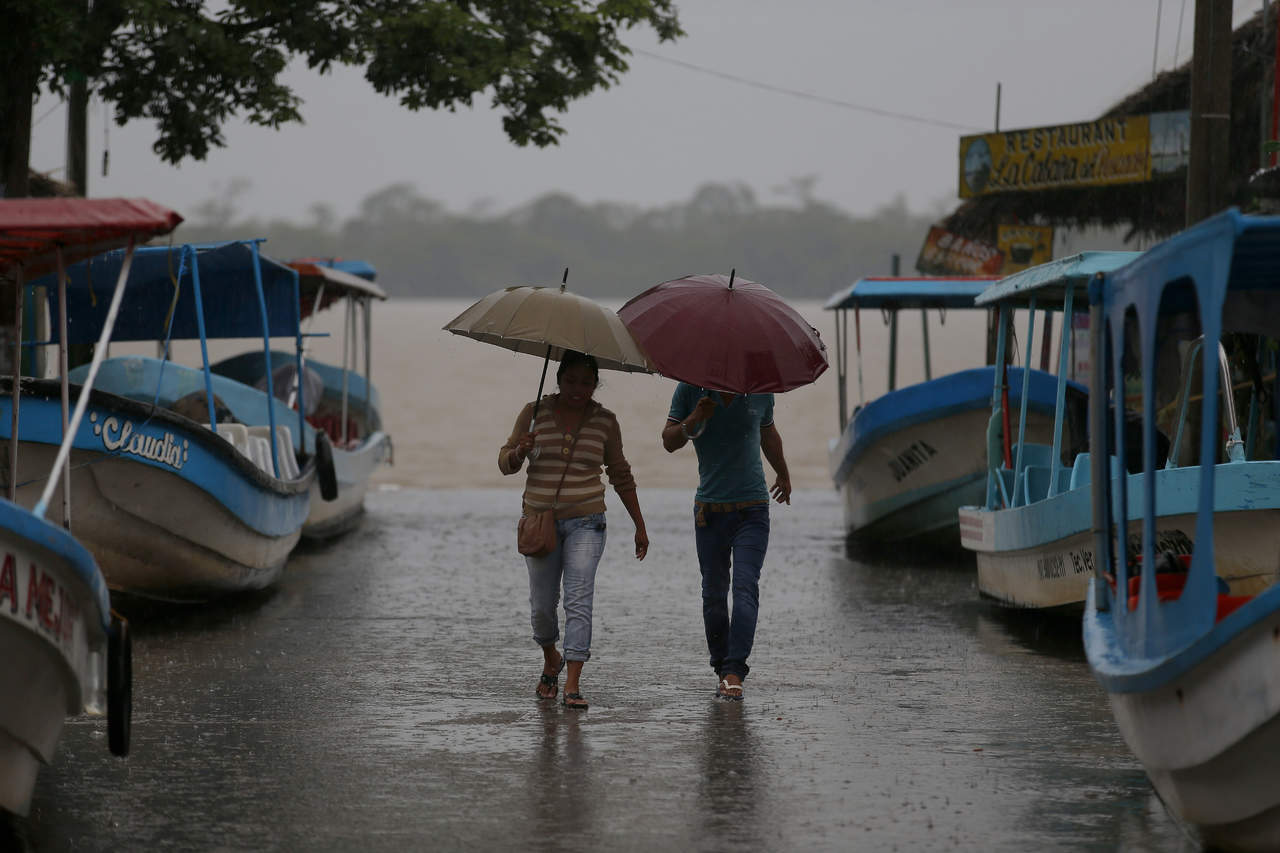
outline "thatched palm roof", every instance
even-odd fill
[[[1176,176],[1144,183],[1097,187],[999,193],[965,200],[941,223],[952,232],[994,244],[997,224],[1037,224],[1076,227],[1098,226],[1126,228],[1126,240],[1139,234],[1162,238],[1183,229],[1185,224],[1186,190],[1185,169]],[[1271,67],[1276,35],[1274,14],[1265,19],[1261,11],[1234,31],[1232,61],[1229,198],[1233,204],[1248,205],[1250,193],[1247,180],[1260,167],[1262,134],[1262,100],[1271,94]],[[1098,118],[1190,109],[1191,62],[1159,74],[1151,83],[1121,99]]]
[[[56,180],[44,174],[30,170],[28,179],[29,183],[28,191],[31,197],[74,197],[78,194],[72,185]]]

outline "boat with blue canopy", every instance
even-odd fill
[[[1085,309],[1087,284],[1097,272],[1116,268],[1138,256],[1136,252],[1085,252],[1023,270],[998,281],[977,298],[977,304],[998,311],[997,361],[1007,367],[993,375],[989,414],[983,429],[985,453],[984,488],[979,499],[959,508],[961,545],[976,553],[979,594],[1004,605],[1031,608],[1078,606],[1083,603],[1088,527],[1087,388],[1070,378],[1072,329],[1076,313]],[[1048,376],[1053,388],[1050,440],[1029,434],[1023,407],[1006,397],[1006,381],[1033,372],[1033,341],[1039,311],[1061,312],[1056,376]],[[1013,350],[1014,311],[1023,309],[1027,326],[1021,367],[1007,368],[1018,360]]]
[[[127,620],[112,611],[106,583],[95,558],[76,538],[69,490],[57,487],[68,482],[71,439],[84,419],[87,397],[73,392],[67,379],[65,349],[60,350],[58,381],[52,382],[57,416],[51,432],[56,453],[37,459],[19,451],[18,435],[32,413],[32,398],[23,399],[38,381],[24,377],[13,381],[13,368],[22,364],[25,281],[111,248],[126,247],[119,277],[99,283],[110,315],[118,310],[135,244],[171,232],[182,220],[176,213],[145,200],[121,199],[0,199],[0,278],[14,298],[13,350],[9,353],[5,419],[9,434],[0,511],[0,681],[0,811],[26,815],[40,766],[51,762],[67,717],[87,713],[107,716],[108,749],[115,755],[127,755],[130,746],[132,679],[131,643]],[[15,502],[19,491],[36,496],[30,508]],[[110,338],[110,321],[97,342],[102,350]],[[52,508],[58,521],[45,519]],[[61,327],[67,317],[55,315]]]
[[[1094,280],[1089,290],[1093,360],[1091,426],[1109,456],[1139,459],[1136,474],[1106,477],[1105,455],[1093,457],[1091,546],[1096,556],[1088,581],[1082,636],[1089,665],[1108,696],[1118,728],[1170,812],[1196,828],[1205,844],[1217,850],[1273,851],[1280,848],[1280,587],[1276,582],[1280,537],[1280,396],[1276,373],[1280,315],[1280,217],[1254,217],[1230,210],[1197,224],[1145,253],[1140,259]],[[1192,539],[1188,553],[1171,547],[1161,523],[1171,512],[1179,514]],[[1135,396],[1136,428],[1106,401]],[[1232,577],[1242,558],[1264,577]],[[1161,433],[1175,434],[1167,462],[1160,460]],[[1242,427],[1235,413],[1248,411]]]
[[[985,504],[961,508],[961,542],[977,554],[979,593],[1000,604],[1016,608],[1080,610],[1095,560],[1091,529],[1092,454],[1087,442],[1074,444],[1066,438],[1070,414],[1064,408],[1054,417],[1064,436],[1048,447],[1023,439],[1021,431],[1010,431],[1012,452],[1001,458],[993,446]],[[1141,252],[1087,252],[1021,272],[1001,282],[978,299],[981,304],[999,305],[1005,311],[1027,306],[1029,324],[1034,323],[1036,308],[1051,307],[1070,315],[1085,302],[1090,282],[1140,260]],[[1157,434],[1159,489],[1170,497],[1158,509],[1156,525],[1168,551],[1186,554],[1195,546],[1194,504],[1188,497],[1197,475],[1183,451],[1186,447],[1175,424],[1183,387],[1167,378],[1162,397],[1165,425]],[[1268,553],[1266,542],[1252,534],[1267,508],[1240,502],[1241,495],[1222,494],[1218,504],[1218,532],[1240,540],[1223,559],[1219,570],[1243,590],[1264,587],[1275,574],[1277,538]],[[1108,480],[1133,477],[1141,461],[1132,451],[1127,455],[1108,455],[1105,460]],[[1133,393],[1141,390],[1141,377],[1131,373],[1127,392],[1108,402],[1134,430]],[[1137,535],[1142,508],[1135,503],[1130,506],[1130,535]],[[1068,358],[1065,336],[1059,351],[1060,369],[1065,371]],[[1067,394],[1071,384],[1060,372],[1060,384]],[[1168,349],[1164,357],[1178,359],[1183,355]],[[1167,335],[1170,340],[1180,340],[1172,326]],[[1180,365],[1174,365],[1168,373],[1177,374]],[[1180,407],[1185,420],[1188,406]]]
[[[333,365],[317,360],[309,352],[303,353],[303,375],[307,384],[305,410],[307,424],[325,433],[330,442],[337,493],[333,500],[322,500],[319,481],[314,485],[310,513],[301,535],[310,540],[323,540],[347,532],[358,524],[364,512],[364,499],[374,472],[392,459],[391,437],[383,430],[379,393],[372,381],[372,303],[387,299],[386,294],[374,281],[376,270],[364,260],[306,259],[288,262],[299,276],[301,317],[309,330],[318,313],[336,305],[343,309],[341,332],[342,365]],[[294,355],[281,351],[271,351],[268,361],[260,351],[251,351],[213,364],[214,373],[257,387],[264,387],[268,362],[275,378],[275,393],[293,408],[299,408]]]
[[[836,312],[837,372],[840,437],[832,442],[828,456],[833,479],[843,498],[845,527],[850,540],[857,543],[924,542],[951,548],[959,546],[957,510],[962,504],[980,501],[985,493],[987,412],[995,368],[989,364],[933,376],[926,311],[937,310],[944,321],[946,310],[973,310],[975,298],[996,281],[980,277],[868,277],[833,295],[824,306]],[[887,392],[863,405],[860,309],[881,310],[890,329]],[[897,388],[898,311],[921,310],[924,382]],[[1047,437],[1052,425],[1053,396],[1050,378],[1034,371],[1029,380],[1029,430]],[[848,417],[848,314],[853,311],[860,405]],[[1022,400],[1023,380],[1019,375],[1011,388],[1014,399]]]
[[[113,341],[156,341],[158,357],[133,355],[102,358],[89,399],[88,416],[75,440],[70,488],[80,508],[76,533],[97,557],[111,588],[160,599],[195,601],[270,585],[278,578],[309,514],[312,482],[324,473],[327,442],[296,412],[274,397],[269,379],[264,390],[217,375],[209,368],[208,341],[217,339],[259,337],[268,352],[272,338],[288,338],[301,351],[297,272],[260,254],[258,240],[217,244],[143,248],[136,252],[130,284],[116,319]],[[93,342],[106,321],[103,285],[124,265],[124,255],[112,252],[69,267],[66,278],[67,344]],[[52,395],[37,387],[31,397],[33,410],[20,435],[24,455],[37,459],[49,453],[57,435]],[[172,340],[198,340],[203,364],[193,368],[170,360]],[[51,279],[34,283],[48,287],[50,313],[60,311],[58,290]],[[87,379],[85,366],[70,372],[72,382]]]

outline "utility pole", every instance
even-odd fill
[[[1231,44],[1232,0],[1196,0],[1191,75],[1190,128],[1190,158],[1187,181],[1186,225],[1190,226],[1222,210],[1227,204],[1226,186],[1229,172]]]

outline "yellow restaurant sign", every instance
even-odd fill
[[[1154,173],[1174,171],[1185,162],[1188,115],[1186,111],[1111,118],[1082,123],[1025,129],[961,137],[959,151],[959,194],[962,199],[990,193],[1118,184],[1149,181]]]
[[[1006,275],[1045,263],[1053,259],[1054,230],[1052,226],[1020,225],[1010,225],[1002,224],[997,226],[997,248],[1005,260],[999,274]]]

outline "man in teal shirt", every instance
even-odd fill
[[[695,543],[701,571],[704,626],[712,667],[719,678],[718,697],[741,701],[758,617],[758,586],[769,537],[769,497],[789,504],[791,485],[780,436],[773,419],[773,394],[736,395],[703,389],[681,382],[675,390],[662,439],[667,452],[674,452],[692,440],[699,464],[699,486],[695,496]],[[776,473],[773,487],[766,486],[761,453]],[[728,606],[732,591],[732,615]]]

